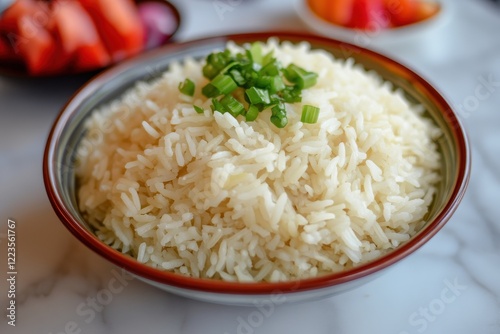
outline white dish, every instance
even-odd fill
[[[449,6],[442,1],[433,1],[440,5],[440,11],[428,19],[405,26],[395,28],[377,29],[377,22],[374,23],[375,30],[370,31],[348,28],[333,24],[317,16],[307,4],[307,0],[296,0],[295,5],[296,12],[303,22],[307,25],[309,29],[323,36],[347,42],[365,48],[393,46],[421,43],[425,43],[426,38],[440,26],[444,24],[449,14],[450,10]]]

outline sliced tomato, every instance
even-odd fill
[[[15,55],[20,59],[22,59],[27,69],[33,75],[54,73],[62,69],[61,59],[58,57],[57,44],[54,38],[47,29],[47,26],[51,16],[51,12],[47,2],[31,0],[17,0],[14,4],[5,11],[0,23],[4,38],[10,46]]]
[[[326,13],[329,1],[330,0],[308,0],[308,5],[311,10],[317,15],[322,18],[326,19]]]
[[[60,43],[62,52],[68,59],[72,59],[75,69],[80,70],[88,70],[102,67],[110,63],[110,57],[100,38],[92,19],[80,3],[73,1],[66,1],[64,2],[55,2],[53,5],[53,12],[52,21],[54,31]]]
[[[415,19],[416,19],[416,22],[424,20],[430,18],[430,17],[435,15],[439,12],[440,8],[438,4],[436,3],[426,1],[422,1],[417,4]]]
[[[14,50],[9,41],[2,36],[0,34],[0,61],[3,62],[10,62],[8,63],[14,62],[21,61],[20,56],[14,52]]]
[[[367,30],[374,30],[387,27],[388,21],[384,16],[385,10],[382,0],[354,0],[352,8],[352,17],[347,26],[358,29]]]
[[[89,70],[98,69],[103,67],[111,63],[111,59],[105,48],[101,45],[84,45],[77,50],[76,59],[74,65],[77,70],[83,70],[81,71]]]
[[[10,32],[16,32],[19,18],[28,14],[33,14],[36,10],[36,4],[34,0],[16,0],[0,17],[0,31],[5,33]]]
[[[402,26],[407,25],[412,23],[416,21],[417,0],[384,0],[384,4],[387,11],[389,15],[392,26]]]
[[[308,0],[307,2],[307,6],[316,14],[322,17],[322,13],[324,13],[325,3],[326,5],[326,0]]]
[[[353,7],[355,0],[338,0],[336,1],[328,1],[327,13],[327,17],[330,22],[343,26],[348,25],[352,17],[353,13]]]
[[[117,61],[135,54],[141,51],[144,46],[145,36],[144,28],[141,21],[134,3],[130,0],[78,0],[90,14],[113,60]]]
[[[30,73],[35,75],[40,74],[50,73],[55,71],[59,68],[57,58],[57,46],[55,40],[45,28],[35,22],[30,15],[25,15],[19,19],[17,28],[18,34],[17,46],[21,55],[25,61],[26,66]]]
[[[332,23],[339,25],[347,25],[352,17],[353,3],[356,0],[338,0],[334,1],[328,0],[309,0],[308,3],[309,6],[314,13],[320,17]]]

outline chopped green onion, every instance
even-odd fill
[[[269,89],[269,88],[271,85],[273,78],[274,77],[266,76],[262,76],[258,78],[257,79],[255,83],[256,87],[264,89]]]
[[[302,109],[301,122],[306,123],[313,124],[317,122],[318,120],[320,108],[309,105],[304,105]]]
[[[302,68],[294,64],[290,64],[284,71],[284,74],[288,81],[297,85],[301,89],[305,89],[310,87],[316,84],[318,75],[313,72],[309,72]]]
[[[219,75],[209,83],[202,88],[203,95],[210,98],[228,94],[235,90],[238,86],[234,80],[230,76],[226,75]]]
[[[270,97],[270,105],[275,105],[284,101],[283,100],[278,94],[271,94]]]
[[[226,66],[231,63],[232,59],[231,52],[227,49],[222,52],[212,53],[207,57],[205,66],[203,68],[203,74],[206,78],[211,79],[215,78]]]
[[[235,90],[238,86],[234,80],[228,75],[219,75],[213,79],[211,83],[220,93],[221,94],[225,95],[230,93]]]
[[[286,113],[285,105],[282,103],[280,103],[275,106],[271,108],[272,116],[271,115],[270,120],[276,127],[280,128],[284,128],[288,124],[288,119]]]
[[[259,74],[263,75],[276,76],[280,74],[280,71],[281,67],[278,61],[276,60],[273,61],[268,63],[259,71]]]
[[[245,84],[246,80],[243,76],[240,71],[234,69],[230,71],[229,74],[236,83],[238,86],[242,86]]]
[[[245,107],[237,100],[234,97],[230,95],[226,95],[219,101],[222,105],[232,116],[236,117],[241,114],[245,111]]]
[[[271,116],[270,121],[271,119],[271,123],[273,123],[276,127],[280,128],[284,128],[288,123],[288,119],[286,116],[282,117]]]
[[[260,43],[256,42],[251,44],[250,49],[246,50],[249,57],[254,64],[258,64],[260,69],[262,65],[263,58],[262,53],[262,47]]]
[[[269,51],[267,54],[263,56],[262,65],[266,65],[272,61],[275,60],[273,56],[274,56],[274,50]]]
[[[196,112],[200,114],[204,113],[204,109],[198,106],[194,105],[193,106]]]
[[[211,64],[206,64],[203,68],[203,74],[205,78],[211,79],[218,75],[220,70],[213,65]]]
[[[254,121],[264,109],[270,109],[271,113],[270,121],[279,128],[285,127],[288,122],[285,103],[296,103],[302,100],[302,90],[310,87],[316,83],[318,77],[316,73],[307,71],[299,66],[291,64],[285,68],[274,56],[273,50],[263,55],[261,43],[257,42],[247,47],[245,51],[234,54],[228,49],[221,52],[215,52],[206,57],[206,63],[203,67],[203,75],[211,81],[202,88],[203,95],[212,99],[211,110],[222,113],[229,112],[235,117],[242,115],[248,121]],[[319,109],[311,106],[304,106],[302,117],[303,123],[312,123],[317,122]],[[184,94],[193,96],[195,91],[194,83],[187,80],[179,85],[179,89]],[[204,113],[203,107],[193,106],[197,113]],[[244,100],[249,104],[247,109]],[[242,89],[236,91],[237,87]]]
[[[246,121],[254,121],[257,117],[260,111],[258,106],[254,105],[250,105],[245,115]]]
[[[295,103],[303,101],[302,100],[301,91],[302,90],[297,87],[292,86],[288,86],[283,90],[282,95],[284,102],[291,103]]]
[[[202,90],[202,94],[207,97],[209,98],[216,97],[222,94],[220,92],[212,83],[209,83],[203,87]]]
[[[222,103],[218,100],[214,98],[213,100],[212,98],[212,103],[211,108],[213,112],[217,111],[221,113],[223,113],[227,112],[227,110]]]
[[[275,92],[279,92],[285,89],[286,88],[285,84],[283,80],[280,76],[274,76],[272,80],[271,84],[269,88],[269,91],[273,93]]]
[[[244,92],[250,103],[251,104],[269,104],[270,102],[269,94],[267,90],[261,89],[255,87],[251,87]]]
[[[192,96],[194,95],[195,90],[195,86],[194,82],[189,79],[186,78],[184,82],[179,83],[179,85],[178,87],[180,92],[185,95]]]

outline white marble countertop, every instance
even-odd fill
[[[103,292],[110,280],[121,272],[83,246],[62,226],[48,202],[42,181],[41,160],[48,131],[61,106],[82,83],[82,79],[67,79],[63,81],[29,81],[0,78],[0,230],[2,234],[0,257],[0,333],[114,333],[118,334],[135,333],[298,333],[411,333],[500,333],[500,193],[500,37],[500,9],[485,1],[475,0],[450,0],[454,10],[450,21],[432,35],[428,45],[411,50],[386,50],[424,75],[455,105],[470,135],[473,154],[472,178],[468,192],[458,211],[441,232],[419,251],[373,282],[345,294],[310,303],[280,305],[255,321],[251,315],[261,310],[207,304],[180,298],[156,289],[136,280],[120,280],[121,284],[112,294]],[[198,0],[178,1],[186,20],[178,38],[184,40],[211,34],[270,29],[305,29],[287,0]],[[9,302],[7,278],[6,227],[9,218],[16,222],[16,327],[9,326],[7,317]],[[222,3],[229,7],[219,16],[214,6]]]

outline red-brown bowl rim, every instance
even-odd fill
[[[180,288],[216,293],[235,294],[269,294],[279,291],[284,293],[297,292],[329,287],[353,281],[381,270],[397,262],[416,251],[427,242],[445,225],[457,208],[464,195],[470,176],[470,151],[464,129],[451,107],[439,92],[434,89],[432,85],[408,68],[393,60],[376,52],[336,40],[309,34],[276,31],[228,35],[204,38],[182,43],[168,45],[152,52],[156,53],[166,53],[180,46],[184,47],[195,46],[200,43],[227,41],[231,40],[240,43],[277,37],[281,40],[304,41],[355,50],[371,57],[379,62],[386,63],[411,77],[413,81],[427,91],[433,103],[438,106],[450,126],[455,141],[458,171],[449,200],[433,221],[427,224],[423,233],[419,233],[397,249],[373,261],[344,271],[307,279],[273,283],[262,282],[251,283],[228,282],[219,280],[192,278],[166,271],[162,271],[141,263],[131,257],[111,248],[102,242],[92,233],[80,224],[66,207],[57,190],[53,160],[60,134],[68,117],[73,111],[67,107],[84,98],[79,94],[87,87],[93,85],[111,69],[93,78],[78,90],[62,109],[50,132],[44,154],[43,167],[44,182],[49,199],[56,213],[68,230],[89,248],[114,264],[138,276],[160,283]],[[136,65],[145,55],[119,65],[126,66],[131,62],[130,66]]]

